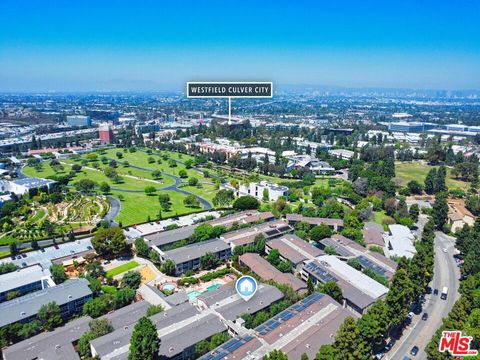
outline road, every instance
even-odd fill
[[[459,296],[458,290],[459,286],[460,271],[453,257],[455,250],[454,246],[455,242],[455,238],[448,236],[441,232],[435,232],[435,269],[431,287],[439,291],[439,295],[426,294],[426,301],[422,313],[414,316],[411,325],[407,327],[402,338],[398,340],[387,359],[396,360],[402,360],[405,356],[414,357],[409,354],[412,347],[416,345],[420,350],[414,359],[426,359],[426,355],[424,349],[437,329],[441,326],[443,318],[447,316]],[[440,299],[440,294],[444,286],[448,287],[448,295],[446,300]],[[430,317],[425,321],[421,320],[421,315],[426,311]],[[445,253],[443,249],[447,250]]]

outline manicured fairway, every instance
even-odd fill
[[[426,177],[428,173],[432,166],[426,165],[416,162],[396,162],[395,165],[396,176],[395,180],[397,181],[400,186],[405,186],[409,181],[414,180],[418,181],[419,183],[423,184]],[[462,181],[456,180],[451,177],[451,169],[447,167],[447,177],[446,181],[447,185],[450,189],[464,189],[468,188],[468,183]]]

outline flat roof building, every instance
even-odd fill
[[[223,226],[230,229],[234,224],[243,225],[264,221],[267,222],[275,219],[271,212],[259,212],[255,210],[248,210],[205,222],[213,226]],[[145,236],[144,238],[150,246],[155,246],[161,249],[177,241],[186,239],[193,235],[195,228],[202,223],[171,230],[159,232]]]
[[[226,242],[231,245],[232,249],[238,246],[250,244],[254,242],[256,236],[263,235],[267,240],[270,239],[281,236],[294,230],[287,224],[281,220],[276,220],[263,224],[257,225],[247,228],[222,234],[220,238]]]
[[[389,289],[366,275],[350,266],[336,257],[331,255],[325,255],[313,260],[307,262],[303,268],[302,274],[302,278],[306,280],[310,277],[315,284],[331,281],[336,282],[342,290],[342,294],[346,302],[347,307],[356,313],[363,314],[375,301],[384,297]]]
[[[262,310],[267,309],[273,304],[281,300],[284,296],[280,290],[274,286],[260,283],[254,297],[247,302],[237,294],[234,283],[229,283],[211,291],[206,292],[198,296],[196,300],[196,305],[201,309],[211,309],[218,313],[224,320],[234,321],[243,314],[254,314]]]
[[[255,328],[251,334],[241,335],[235,337],[200,358],[202,360],[241,359],[260,359],[275,349],[280,350],[287,355],[288,359],[300,360],[303,353],[313,360],[321,345],[333,343],[336,332],[346,318],[352,315],[348,310],[344,309],[329,296],[316,292],[291,306]]]
[[[44,289],[55,285],[50,276],[51,275],[49,270],[45,270],[39,265],[28,266],[30,267],[21,268],[12,272],[0,275],[0,302],[7,300],[7,294],[13,291],[17,292],[21,295],[35,291]]]
[[[306,217],[300,214],[287,214],[286,219],[290,225],[294,225],[299,222],[305,222],[309,224],[314,226],[321,225],[326,225],[336,231],[343,229],[343,220],[341,219],[322,218],[314,217]]]
[[[389,234],[384,235],[386,244],[385,250],[387,251],[389,256],[396,256],[401,257],[412,258],[416,252],[414,244],[415,239],[414,235],[409,228],[403,225],[395,224],[389,226]]]
[[[25,295],[0,304],[0,311],[2,315],[0,318],[0,327],[19,322],[24,323],[28,322],[36,318],[38,312],[42,306],[54,301],[60,308],[63,317],[68,317],[81,311],[84,303],[92,298],[92,292],[89,287],[89,281],[83,278],[64,281],[64,283]]]
[[[326,254],[323,251],[304,240],[293,234],[288,234],[278,238],[270,240],[266,243],[265,251],[268,253],[273,249],[277,249],[280,255],[281,260],[285,261],[289,261],[298,273],[300,271],[304,261]]]
[[[33,337],[10,346],[2,350],[4,360],[32,360],[36,359],[55,360],[79,360],[80,358],[73,345],[85,333],[90,329],[89,324],[92,318],[88,316],[83,317],[73,320],[62,326],[50,332],[43,332]],[[107,319],[115,330],[132,324],[138,321],[141,317],[145,315],[150,304],[145,301],[139,301],[103,316],[99,319]]]
[[[200,341],[205,340],[218,333],[225,332],[227,328],[216,315],[206,312],[200,313],[194,306],[188,304],[182,304],[152,316],[150,318],[156,327],[158,335],[161,340],[159,350],[159,354],[160,358],[175,359],[185,359],[192,358],[195,354],[195,345]],[[130,340],[133,330],[133,323],[132,326],[128,326],[118,329],[113,332],[93,340],[90,342],[92,354],[103,360],[108,359],[128,359]]]
[[[91,119],[89,116],[79,115],[68,115],[66,119],[69,126],[76,127],[90,127],[92,123]]]
[[[283,273],[277,269],[266,260],[256,253],[245,253],[239,257],[239,265],[246,267],[265,281],[271,280],[277,283],[290,286],[295,291],[300,294],[306,293],[307,289],[307,284],[294,276],[292,273]]]
[[[172,260],[176,265],[176,275],[178,276],[191,269],[195,270],[200,268],[200,258],[207,253],[213,253],[220,261],[227,260],[231,255],[231,250],[229,245],[224,241],[216,239],[195,243],[182,247],[164,252],[160,252],[161,261]]]

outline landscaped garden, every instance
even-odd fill
[[[218,186],[213,179],[192,167],[194,157],[187,155],[164,151],[157,152],[152,150],[131,148],[127,149],[119,148],[110,148],[82,155],[73,155],[70,159],[39,162],[31,164],[21,169],[26,176],[46,178],[71,176],[69,185],[79,192],[94,192],[107,195],[112,195],[120,200],[120,212],[115,220],[125,226],[168,217],[187,214],[204,210],[204,206],[199,202],[199,197],[207,201],[211,204]],[[175,190],[176,183],[181,190],[196,196],[193,197]],[[82,181],[86,184],[93,181],[88,188],[78,186]],[[41,212],[35,216],[40,217]]]

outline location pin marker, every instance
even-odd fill
[[[256,292],[258,287],[257,284],[256,280],[252,277],[247,275],[244,275],[237,280],[235,285],[238,295],[246,301],[253,297]]]

